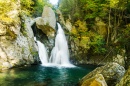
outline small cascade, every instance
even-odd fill
[[[41,62],[43,66],[47,66],[45,65],[48,64],[48,55],[45,47],[44,44],[39,41],[34,40],[37,42],[38,47],[38,51]]]
[[[49,63],[51,63],[55,65],[65,66],[70,67],[75,66],[71,64],[69,60],[69,53],[67,41],[63,30],[61,27],[62,26],[58,23],[57,22],[58,26],[58,29],[57,34],[55,40],[55,45],[53,49],[52,50],[51,55],[49,61]]]

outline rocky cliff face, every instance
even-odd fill
[[[24,19],[22,24],[20,17],[19,16],[19,9],[16,8],[20,8],[20,2],[17,3],[13,3],[14,7],[11,11],[7,13],[8,15],[7,19],[9,19],[6,21],[1,19],[0,24],[0,66],[1,64],[0,69],[5,69],[17,66],[33,64],[33,63],[38,59],[33,56],[35,55],[37,51],[35,43],[33,38],[34,36],[33,37],[33,32],[31,28],[30,20],[29,19],[25,20]],[[12,21],[7,21],[10,20]]]

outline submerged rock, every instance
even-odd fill
[[[130,86],[130,66],[129,68],[126,72],[122,79],[121,80],[116,86]]]
[[[106,66],[102,66],[97,68],[93,71],[88,74],[81,79],[78,84],[80,85],[78,86],[80,86],[87,80],[93,77],[98,74],[102,74],[105,79],[107,84],[109,85],[107,86],[115,86],[116,83],[120,81],[120,80],[123,76],[125,72],[125,70],[123,66],[121,66],[117,63],[110,63],[108,64],[104,65]]]

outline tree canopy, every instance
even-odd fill
[[[117,47],[121,47],[125,49],[129,50],[130,47],[129,46],[130,43],[128,35],[129,33],[130,35],[129,28],[130,20],[129,22],[130,16],[130,9],[129,11],[130,4],[130,0],[60,0],[59,8],[63,14],[65,20],[69,18],[70,19],[72,24],[75,26],[78,21],[84,22],[85,20],[87,26],[83,27],[87,29],[86,30],[82,30],[82,28],[76,27],[74,31],[72,28],[72,34],[75,38],[77,34],[83,36],[85,35],[82,34],[86,34],[85,36],[92,38],[94,37],[94,39],[91,39],[91,43],[90,43],[93,48],[93,49],[95,53],[98,49],[100,51],[97,53],[102,53],[101,48],[104,52],[104,47],[107,51],[107,48],[105,47],[111,46]],[[87,35],[88,34],[92,33],[91,32],[94,34],[93,36]],[[104,35],[100,33],[104,31],[105,31],[104,34],[106,35]],[[122,39],[125,37],[124,42]],[[95,45],[96,44],[94,43],[99,44],[98,46]],[[99,43],[99,40],[97,39],[101,39]],[[101,41],[101,40],[105,40],[103,41]],[[97,47],[99,46],[100,46],[99,48]],[[95,39],[95,42],[94,41]],[[105,46],[104,45],[105,43]],[[94,50],[95,49],[97,50]]]

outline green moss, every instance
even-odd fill
[[[20,32],[24,35],[22,36],[28,37],[26,29],[26,25],[23,21],[21,24],[21,27]]]

